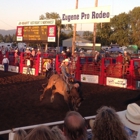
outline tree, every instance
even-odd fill
[[[136,7],[131,11],[129,12],[131,29],[132,38],[131,43],[134,44],[138,45],[140,48],[140,7]]]
[[[62,40],[60,40],[61,41],[59,44],[59,40],[60,38],[62,39],[63,35],[62,38],[61,35],[61,30],[66,30],[64,29],[69,30],[69,29],[72,30],[72,25],[71,24],[69,25],[62,25],[61,23],[61,19],[58,13],[52,12],[51,13],[47,12],[46,12],[45,16],[43,15],[40,16],[40,20],[49,19],[55,19],[57,28],[57,41],[58,43],[54,45],[59,46],[61,44],[62,44]]]
[[[85,31],[84,33],[83,31],[83,38],[88,40],[91,41],[93,40],[93,33],[89,31]]]
[[[130,30],[130,17],[129,15],[125,13],[122,13],[117,16],[114,16],[111,20],[111,30],[110,41],[114,43],[116,43],[122,46],[122,45],[126,45],[126,46],[130,44],[131,37]]]

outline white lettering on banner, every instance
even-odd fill
[[[35,75],[35,68],[30,68],[30,75]],[[26,74],[27,72],[27,67],[23,67],[23,74]]]
[[[81,82],[91,83],[95,83],[98,84],[99,83],[99,79],[98,81],[99,77],[98,75],[89,75],[81,74]]]
[[[62,18],[61,16],[62,22],[62,24],[66,24],[79,23],[96,23],[103,22],[101,23],[106,22],[110,22],[110,8],[111,10],[110,6],[106,6],[102,7],[95,7],[91,8],[79,9],[66,10],[62,12]]]
[[[120,87],[125,88],[127,87],[127,80],[125,79],[115,78],[107,77],[106,80],[106,84],[110,86]]]
[[[46,25],[55,25],[55,19],[51,19],[49,20],[44,20],[30,21],[18,21],[17,26],[33,26]]]

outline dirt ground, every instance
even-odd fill
[[[18,127],[26,126],[51,122],[63,120],[65,115],[68,110],[68,108],[62,96],[58,94],[55,95],[55,98],[54,103],[50,103],[49,96],[50,98],[51,92],[52,91],[48,91],[45,98],[42,102],[39,101],[39,97],[42,92],[40,92],[41,86],[43,84],[48,80],[43,77],[45,76],[33,76],[13,73],[9,72],[5,73],[2,71],[0,71],[0,131],[1,131]],[[121,88],[116,88],[107,86],[103,86],[95,84],[87,84],[83,83],[82,88],[85,100],[82,103],[79,109],[79,111],[84,117],[94,115],[96,114],[97,109],[104,105],[113,107],[117,110],[115,111],[120,111],[126,109],[126,105],[123,103],[128,99],[133,98],[137,96],[139,93],[139,91],[130,90]],[[140,105],[140,101],[135,102]]]

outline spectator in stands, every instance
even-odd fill
[[[113,108],[105,106],[101,107],[97,112],[97,114],[94,121],[91,121],[95,123],[92,123],[90,122],[92,130],[93,136],[92,140],[129,140],[129,138],[128,134],[125,129],[124,126],[115,110]]]
[[[124,111],[118,112],[118,114],[123,124],[128,128],[129,132],[130,140],[140,140],[140,106],[139,106],[135,103],[130,104],[128,105],[126,110]]]
[[[14,137],[13,140],[24,140],[27,135],[26,131],[22,130],[24,129],[20,129],[18,130],[14,133]]]
[[[20,58],[18,50],[15,50],[14,56],[15,58],[15,66],[19,66],[20,60]]]
[[[34,48],[32,48],[32,52],[31,53],[34,58],[35,56],[35,52]]]
[[[123,60],[123,64],[129,64],[131,59],[131,58],[127,51],[124,51]]]
[[[25,53],[27,54],[31,54],[31,52],[27,46]]]
[[[131,58],[127,51],[124,51],[123,60],[123,74],[124,76],[127,72],[127,67],[129,66]]]
[[[80,53],[80,57],[85,57],[85,54],[83,50],[81,50]]]
[[[68,50],[67,48],[66,53],[66,58],[71,58],[71,54],[72,55],[69,48]]]
[[[40,49],[38,49],[36,55],[40,55],[41,53]]]
[[[87,129],[85,121],[85,119],[83,119],[83,117],[77,112],[75,111],[71,111],[67,113],[65,118],[64,120],[64,124],[63,131],[65,136],[67,140],[87,140]]]
[[[55,140],[53,137],[53,135],[49,127],[42,125],[40,126],[39,126],[31,130],[31,131],[25,138],[25,140]]]
[[[101,60],[101,56],[99,52],[97,52],[94,57],[94,61],[96,64],[100,62]]]
[[[4,65],[4,72],[7,72],[8,70],[9,61],[7,57],[6,56],[6,55],[3,56],[2,65]]]
[[[105,57],[110,57],[110,55],[108,51],[105,52]]]
[[[1,49],[2,55],[5,55],[6,53],[5,47],[3,45]]]
[[[121,52],[119,52],[117,57],[116,58],[116,63],[118,64],[122,64],[123,62],[123,57]]]
[[[46,78],[48,78],[49,79],[51,75],[51,71],[52,69],[51,64],[51,60],[49,58],[46,62]]]
[[[54,139],[57,140],[66,140],[66,138],[61,130],[61,128],[60,130],[57,126],[53,126],[55,127],[52,127],[51,131],[53,134]]]

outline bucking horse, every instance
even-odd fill
[[[74,83],[71,83],[67,85],[67,84],[63,79],[61,75],[57,74],[53,74],[48,81],[48,85],[47,83],[46,87],[44,87],[43,94],[40,95],[40,101],[42,101],[45,95],[47,90],[51,89],[52,90],[52,94],[50,100],[52,103],[54,100],[55,94],[58,93],[62,95],[63,95],[64,99],[68,106],[70,110],[75,110],[76,112],[81,104],[81,100],[82,102],[80,95],[79,97],[78,89],[78,85],[79,87],[78,83],[72,84]],[[69,94],[67,90],[69,86]]]

